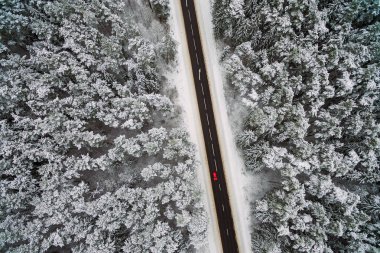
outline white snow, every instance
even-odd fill
[[[238,244],[240,252],[251,252],[250,239],[250,203],[252,199],[249,199],[248,190],[251,186],[249,187],[254,178],[244,175],[244,164],[239,154],[234,140],[230,122],[227,113],[227,106],[224,94],[223,83],[224,79],[219,64],[219,54],[217,51],[216,43],[213,34],[211,8],[211,3],[207,0],[194,1],[197,13],[199,27],[210,87],[214,111],[220,145],[228,188],[232,211]]]
[[[200,163],[197,169],[198,180],[203,191],[203,198],[205,201],[205,208],[209,217],[207,245],[197,251],[199,252],[212,253],[222,252],[222,247],[218,225],[210,178],[205,148],[197,102],[188,48],[180,3],[178,0],[170,0],[171,10],[171,16],[169,22],[174,39],[178,42],[178,54],[177,71],[168,76],[169,83],[174,83],[178,92],[178,99],[177,104],[181,105],[183,119],[186,127],[190,135],[191,140],[195,145],[198,151],[198,155]]]

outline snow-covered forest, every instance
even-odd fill
[[[207,220],[194,171],[196,164],[193,145],[189,142],[188,135],[178,122],[179,112],[171,97],[163,91],[166,84],[165,71],[175,64],[176,46],[170,35],[167,21],[169,10],[168,0],[70,0],[38,1],[7,0],[0,3],[0,193],[0,252],[36,253],[49,252],[81,252],[98,253],[117,252],[190,252],[204,243],[206,236]]]
[[[236,97],[233,102],[242,101],[246,114],[242,114],[242,131],[235,136],[242,153],[247,171],[256,172],[270,171],[279,183],[261,199],[252,204],[252,248],[254,252],[380,252],[380,173],[379,169],[380,147],[380,95],[380,4],[378,0],[338,0],[334,1],[320,0],[222,0],[213,2],[214,34],[224,48],[221,61],[226,75],[227,86],[232,88]]]

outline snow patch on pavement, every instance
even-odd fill
[[[240,252],[252,252],[251,247],[251,233],[250,226],[251,222],[250,215],[250,203],[251,201],[248,189],[251,189],[253,182],[257,182],[257,178],[253,178],[245,173],[244,163],[238,152],[235,142],[233,133],[227,112],[227,105],[224,92],[223,85],[224,78],[219,65],[219,54],[217,51],[216,43],[213,35],[212,16],[211,12],[212,8],[210,0],[201,0],[199,1],[194,1],[197,13],[199,28],[209,81],[210,89],[220,145],[228,188],[230,201],[239,248]]]

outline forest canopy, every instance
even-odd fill
[[[0,194],[0,252],[100,252],[178,252],[189,251],[203,244],[206,236],[207,220],[196,181],[194,149],[185,130],[173,122],[178,116],[171,98],[162,92],[166,82],[163,67],[172,64],[176,56],[175,44],[170,35],[166,20],[169,14],[168,1],[123,0],[76,0],[32,1],[8,0],[0,3]]]
[[[223,0],[214,2],[213,13],[215,35],[225,46],[221,59],[225,72],[228,86],[232,88],[249,112],[243,121],[243,129],[235,138],[241,150],[247,170],[255,172],[266,170],[272,171],[278,175],[280,184],[254,204],[253,217],[252,246],[255,252],[378,252],[380,248],[380,195],[379,191],[380,177],[379,165],[380,151],[380,95],[380,5],[378,0],[341,0],[337,1],[315,0]]]

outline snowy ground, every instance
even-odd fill
[[[249,203],[253,200],[248,198],[255,191],[252,186],[259,179],[244,174],[244,164],[237,150],[233,136],[233,133],[227,112],[227,106],[223,86],[223,76],[219,64],[219,56],[213,34],[212,26],[211,3],[207,0],[195,1],[199,27],[210,86],[212,99],[221,151],[224,165],[232,211],[239,248],[240,252],[251,252],[250,241],[250,207]]]
[[[183,111],[182,112],[183,120],[193,142],[196,146],[200,163],[197,172],[198,180],[203,190],[203,198],[205,201],[205,207],[209,217],[208,236],[208,244],[197,252],[212,253],[222,252],[222,247],[220,237],[211,184],[205,148],[197,102],[189,55],[181,9],[180,1],[176,0],[170,0],[171,8],[170,26],[173,34],[174,39],[178,42],[178,51],[177,68],[175,72],[171,73],[168,77],[169,81],[168,83],[174,83],[178,94],[178,101],[176,101],[181,107]]]

